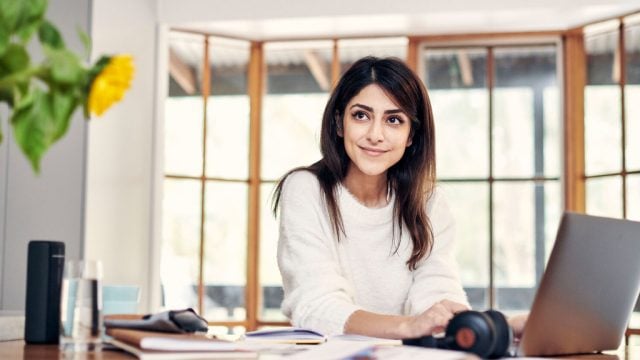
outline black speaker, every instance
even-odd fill
[[[26,300],[25,315],[25,342],[31,344],[55,344],[59,343],[60,323],[60,301],[65,253],[65,246],[63,242],[33,240],[28,243],[27,272]]]

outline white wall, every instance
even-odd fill
[[[93,40],[92,58],[105,53],[128,53],[134,56],[136,72],[132,86],[122,102],[109,109],[103,117],[92,119],[89,130],[86,213],[86,257],[103,260],[105,284],[132,284],[142,287],[141,311],[148,311],[149,307],[152,253],[154,248],[151,241],[152,227],[153,156],[156,77],[156,0],[93,0],[91,35]]]
[[[65,137],[52,147],[42,160],[41,175],[35,176],[25,156],[15,144],[9,131],[6,111],[2,111],[0,122],[3,128],[4,140],[0,148],[0,227],[0,283],[1,287],[0,302],[0,310],[23,311],[25,301],[27,243],[32,239],[65,241],[67,258],[79,258],[81,253],[84,218],[83,214],[85,174],[86,124],[80,110],[74,115],[68,132]],[[90,4],[85,0],[65,0],[64,2],[50,1],[47,17],[59,27],[65,39],[67,46],[79,53],[83,53],[83,47],[77,36],[76,28],[88,31],[90,19]],[[33,58],[37,61],[40,55],[39,45],[31,46]]]

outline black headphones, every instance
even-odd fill
[[[493,359],[508,356],[508,351],[513,339],[513,331],[509,326],[505,316],[500,312],[493,310],[489,310],[484,312],[472,311],[466,311],[458,313],[451,319],[446,328],[444,337],[425,336],[413,339],[404,339],[403,344],[430,348],[434,348],[464,351],[473,353],[483,358]]]

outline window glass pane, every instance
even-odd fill
[[[544,221],[544,216],[541,220],[536,217],[536,206],[544,206],[535,203],[535,190],[532,182],[509,182],[505,183],[497,182],[494,186],[494,241],[495,281],[497,289],[497,305],[500,310],[517,310],[529,308],[534,293],[536,282],[536,237],[538,228],[537,220]]]
[[[165,119],[164,140],[165,148],[164,161],[165,172],[170,174],[181,175],[199,176],[202,172],[202,152],[203,104],[201,94],[201,87],[202,79],[201,75],[204,47],[204,37],[195,35],[172,32],[169,36],[169,96],[165,102]]]
[[[322,116],[331,84],[331,71],[332,41],[327,41],[312,42],[266,43],[264,56],[267,68],[267,92],[263,100],[261,178],[267,180],[276,180],[293,167],[309,165],[320,159],[319,140]]]
[[[532,177],[534,169],[533,149],[534,137],[533,131],[534,129],[532,109],[533,95],[532,90],[527,88],[495,88],[494,93],[494,126],[492,130],[492,136],[494,143],[493,151],[494,175],[500,177]]]
[[[561,172],[562,155],[562,122],[560,102],[561,101],[558,87],[555,85],[553,86],[545,87],[543,91],[544,121],[544,175],[548,177],[559,177]],[[558,197],[556,201],[559,205],[561,197]]]
[[[248,175],[249,125],[249,98],[247,94],[247,70],[249,59],[249,42],[209,37],[209,55],[211,74],[211,95],[208,99],[207,108],[207,176],[211,177],[241,179],[246,179]]]
[[[486,89],[486,49],[426,49],[424,59],[423,72],[432,105],[436,130],[436,159],[438,177],[443,179],[454,178],[475,178],[488,176],[488,93]]]
[[[586,179],[586,211],[588,214],[608,217],[613,217],[622,218],[622,184],[621,177],[617,176],[609,177]]]
[[[640,88],[640,84],[625,85],[625,95],[626,143],[626,163],[627,171],[635,171],[640,170]]]
[[[494,207],[495,279],[497,290],[497,305],[500,310],[529,310],[554,243],[562,210],[560,202],[561,183],[558,179],[542,183],[526,182],[496,182],[494,186]]]
[[[279,218],[275,218],[272,211],[272,196],[276,183],[263,183],[260,188],[261,194],[260,246],[260,258],[259,262],[260,268],[260,273],[259,277],[262,291],[261,311],[259,319],[265,321],[285,321],[287,320],[280,310],[280,306],[283,298],[282,281],[277,263],[277,245],[279,233]]]
[[[626,195],[627,213],[627,218],[631,220],[640,221],[640,175],[635,174],[627,176],[627,191]]]
[[[210,321],[245,320],[245,303],[244,299],[246,280],[247,254],[247,191],[248,187],[246,183],[219,182],[210,181],[206,183],[205,204],[205,237],[204,264],[205,308],[204,316]]]
[[[366,56],[387,57],[395,57],[406,61],[408,38],[404,37],[395,37],[393,38],[354,39],[348,39],[338,40],[338,48],[341,71],[341,75],[356,61],[361,58]]]
[[[616,172],[621,171],[621,108],[621,95],[619,85],[619,67],[614,65],[615,51],[618,39],[618,32],[614,31],[586,37],[585,42],[587,54],[588,76],[585,91],[585,170],[588,175]]]
[[[621,137],[620,114],[620,88],[616,85],[594,85],[585,87],[585,170],[587,175],[593,175],[621,171]]]
[[[557,99],[545,99],[545,89],[552,88],[557,98],[556,51],[554,46],[539,46],[535,47],[498,48],[494,51],[495,65],[495,84],[493,103],[494,120],[492,134],[494,145],[494,174],[499,177],[531,177],[535,175],[542,176],[545,170],[545,141],[554,141],[554,153],[548,155],[558,157],[557,147],[559,143],[558,137],[547,139],[545,125],[552,120],[557,122],[554,127],[557,135],[559,120],[557,113],[554,119],[545,119],[546,112],[545,105],[553,106],[557,112]],[[553,172],[559,174],[558,167]]]
[[[627,27],[625,34],[626,67],[625,106],[626,130],[626,160],[627,170],[640,170],[640,141],[637,140],[640,138],[640,25],[636,25]]]
[[[193,308],[198,308],[197,289],[199,268],[198,264],[200,244],[200,220],[201,186],[199,181],[193,180],[181,180],[166,179],[164,183],[163,214],[163,236],[161,250],[161,278],[163,293],[164,307],[168,309]]]
[[[482,309],[487,307],[487,288],[489,281],[488,268],[488,253],[489,223],[488,210],[488,184],[482,182],[476,183],[440,182],[440,186],[456,221],[456,255],[460,271],[461,280],[469,298],[472,308]]]

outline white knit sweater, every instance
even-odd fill
[[[309,171],[299,171],[290,175],[284,183],[280,206],[280,235],[278,245],[278,264],[283,279],[284,295],[282,310],[295,326],[313,329],[327,335],[342,334],[347,319],[355,311],[360,309],[381,314],[414,315],[424,311],[437,301],[447,299],[469,305],[459,280],[454,253],[454,225],[452,216],[446,204],[436,192],[426,206],[435,237],[433,250],[428,258],[420,261],[415,271],[409,271],[406,262],[411,253],[412,245],[407,231],[403,231],[399,249],[394,254],[395,246],[392,240],[393,208],[394,196],[385,208],[368,208],[362,204],[342,186],[338,186],[338,200],[347,236],[338,241],[335,236],[317,178]]]

